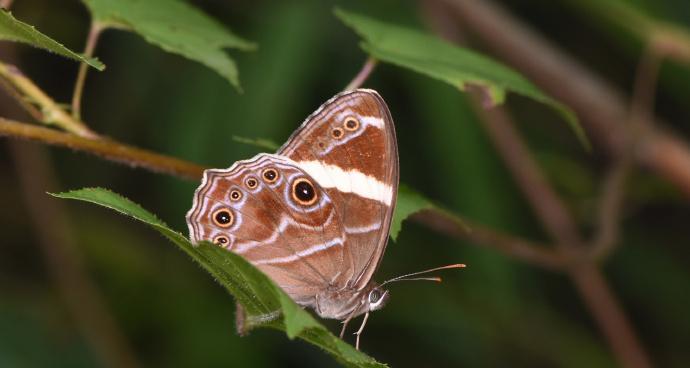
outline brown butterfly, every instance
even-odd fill
[[[372,278],[380,263],[386,247],[398,189],[399,167],[395,130],[390,113],[383,99],[373,90],[360,89],[336,95],[308,117],[276,154],[259,154],[250,159],[237,162],[227,169],[206,170],[201,184],[195,193],[193,206],[186,216],[192,242],[207,240],[240,255],[264,272],[298,304],[313,308],[320,317],[344,320],[341,338],[348,322],[356,316],[365,315],[362,325],[357,334],[356,347],[370,311],[382,308],[389,296]],[[395,281],[418,273],[389,280]]]

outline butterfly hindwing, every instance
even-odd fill
[[[207,170],[201,185],[196,193],[196,205],[187,215],[192,242],[204,240],[211,241],[239,254],[266,273],[294,299],[304,305],[312,304],[314,296],[329,285],[338,275],[343,259],[344,239],[342,225],[336,220],[333,202],[314,179],[288,159],[276,155],[260,154],[249,160],[239,161],[227,170]]]

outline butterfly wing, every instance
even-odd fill
[[[397,194],[399,171],[397,146],[393,122],[389,111],[384,101],[375,91],[359,89],[337,95],[312,114],[277,153],[294,161],[298,166],[315,179],[331,199],[338,219],[342,225],[344,240],[344,270],[335,282],[339,286],[360,290],[368,284],[381,261],[387,242]]]
[[[311,176],[300,168],[291,160],[277,155],[260,154],[251,159],[237,162],[227,170],[206,170],[201,185],[195,193],[194,207],[187,214],[190,237],[194,243],[204,240],[213,242],[241,255],[268,275],[298,303],[313,306],[315,296],[328,287],[339,275],[343,259],[343,247],[345,242],[342,225],[337,220],[333,201]]]

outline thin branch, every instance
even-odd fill
[[[644,51],[638,64],[630,107],[629,124],[625,132],[628,142],[626,149],[622,152],[620,157],[615,158],[611,168],[604,180],[601,198],[599,202],[598,223],[598,232],[592,242],[591,253],[594,258],[600,260],[605,259],[614,249],[619,242],[620,220],[625,194],[625,188],[628,177],[633,168],[635,152],[641,138],[651,127],[656,88],[661,62],[661,57],[653,43]]]
[[[494,230],[478,224],[470,222],[463,218],[463,224],[459,224],[455,219],[438,210],[425,210],[411,216],[411,219],[430,228],[435,231],[455,238],[467,240],[477,244],[497,251],[509,257],[517,259],[536,266],[555,271],[561,271],[566,268],[567,259],[547,246],[539,244]]]
[[[620,224],[620,220],[625,193],[625,186],[630,172],[632,168],[632,160],[628,158],[622,158],[614,163],[604,179],[602,187],[602,193],[599,202],[599,208],[597,221],[598,225],[598,231],[595,237],[592,241],[591,252],[593,258],[599,260],[605,259],[613,250],[619,241]]]
[[[0,77],[13,86],[17,91],[23,95],[27,102],[35,105],[40,109],[43,123],[57,126],[67,131],[83,137],[95,138],[98,136],[88,128],[84,123],[79,120],[75,119],[65,111],[43,91],[28,78],[22,74],[20,70],[14,66],[0,62]]]
[[[570,276],[580,294],[583,301],[601,330],[613,353],[622,367],[635,368],[647,368],[652,367],[649,357],[640,343],[638,338],[614,293],[610,288],[602,273],[593,262],[588,261],[575,268],[571,269]]]
[[[591,138],[614,157],[623,151],[626,145],[625,137],[620,135],[628,118],[628,102],[619,91],[565,54],[542,36],[532,31],[524,24],[497,6],[491,1],[439,0],[451,6],[463,27],[469,31],[486,45],[490,50],[524,74],[548,93],[574,109]],[[644,164],[675,185],[690,199],[690,149],[685,141],[664,130],[656,123],[653,128],[641,138],[640,146],[635,155],[637,162]]]
[[[481,101],[475,97],[475,105],[489,134],[520,187],[537,213],[542,223],[556,241],[558,248],[565,257],[577,257],[577,252],[584,254],[581,237],[572,217],[552,188],[546,181],[526,149],[524,144],[502,108],[495,108],[482,114]],[[644,368],[651,367],[649,359],[619,303],[603,278],[600,270],[593,266],[590,259],[586,255],[568,269],[569,275],[609,343],[615,355],[623,366]]]
[[[60,201],[47,199],[45,191],[56,190],[55,175],[49,162],[41,147],[22,145],[15,142],[9,145],[11,154],[16,163],[21,190],[29,213],[34,224],[35,235],[51,275],[51,279],[55,284],[73,319],[88,341],[93,347],[103,366],[108,367],[136,367],[141,366],[122,332],[110,313],[102,297],[84,267],[78,251],[72,247],[74,241],[65,212]]]
[[[45,144],[65,147],[95,155],[110,161],[121,163],[133,167],[141,167],[154,172],[164,173],[187,179],[197,180],[201,178],[204,167],[185,161],[120,143],[116,141],[107,139],[91,139],[77,136],[73,134],[62,132],[47,128],[0,118],[0,136],[38,141]]]
[[[35,105],[31,104],[13,85],[6,80],[0,77],[0,85],[8,94],[10,96],[16,100],[17,102],[23,109],[26,112],[36,121],[43,121],[43,114],[37,109]]]
[[[0,118],[0,136],[32,140],[47,144],[65,147],[92,154],[114,162],[124,163],[133,167],[140,167],[155,172],[165,173],[185,179],[198,180],[205,168],[201,166],[181,160],[132,147],[113,141],[95,140],[78,137],[71,134]],[[554,269],[563,265],[564,261],[563,257],[550,251],[543,246],[521,239],[502,234],[477,224],[470,225],[472,231],[468,232],[465,228],[440,211],[428,211],[424,214],[414,215],[415,220],[450,236],[471,240],[486,246],[494,248],[505,254],[535,265],[550,269]]]
[[[661,66],[662,58],[656,49],[654,45],[651,45],[643,52],[637,67],[633,89],[633,93],[630,106],[630,121],[635,124],[648,124],[652,123],[653,115],[653,110],[655,103],[656,87]],[[632,132],[638,134],[641,132]]]
[[[477,96],[472,96],[473,103],[489,135],[520,188],[528,199],[545,228],[557,242],[557,248],[565,257],[577,257],[578,262],[571,264],[567,271],[570,278],[576,287],[585,304],[601,329],[617,359],[623,366],[645,368],[651,366],[651,362],[615,296],[608,286],[600,271],[586,253],[582,251],[582,239],[574,220],[551,186],[547,183],[508,116],[500,107],[486,112],[482,107],[482,102]],[[447,0],[465,18],[468,13],[472,13],[474,17],[488,16],[491,27],[486,27],[486,20],[464,19],[463,25],[474,22],[480,36],[487,37],[504,46],[504,40],[496,40],[494,36],[496,31],[493,27],[500,27],[501,31],[511,36],[516,33],[523,37],[521,47],[516,49],[510,44],[507,57],[523,58],[525,53],[535,48],[529,43],[531,34],[520,24],[493,4],[491,0],[475,1],[467,0]],[[617,140],[613,152],[621,152],[628,142]],[[552,56],[550,50],[546,50],[544,54],[534,53],[541,58]],[[562,87],[563,82],[557,79],[557,83]],[[534,72],[543,78],[543,73]],[[499,20],[507,23],[502,25]]]
[[[89,68],[88,64],[81,62],[79,68],[77,78],[75,84],[71,106],[72,114],[76,119],[81,119],[81,105],[82,95],[87,73]],[[99,37],[103,29],[97,22],[92,22],[87,38],[84,54],[87,58],[93,56],[94,51],[99,39]]]
[[[512,121],[503,108],[497,107],[488,110],[483,107],[482,96],[472,96],[474,109],[498,152],[507,166],[518,186],[525,195],[545,229],[556,242],[568,247],[578,247],[583,244],[577,226],[565,205],[548,182],[532,157],[515,127],[515,122]]]
[[[364,64],[362,68],[355,77],[345,88],[346,91],[356,89],[361,87],[368,78],[375,68],[377,64],[377,60],[371,57],[369,57]]]

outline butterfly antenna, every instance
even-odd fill
[[[422,280],[440,282],[443,280],[439,277],[412,277],[428,273],[448,269],[464,268],[467,266],[464,264],[453,264],[434,268],[403,275],[388,280],[382,283],[380,286],[383,286],[389,283],[400,281],[405,281]]]

